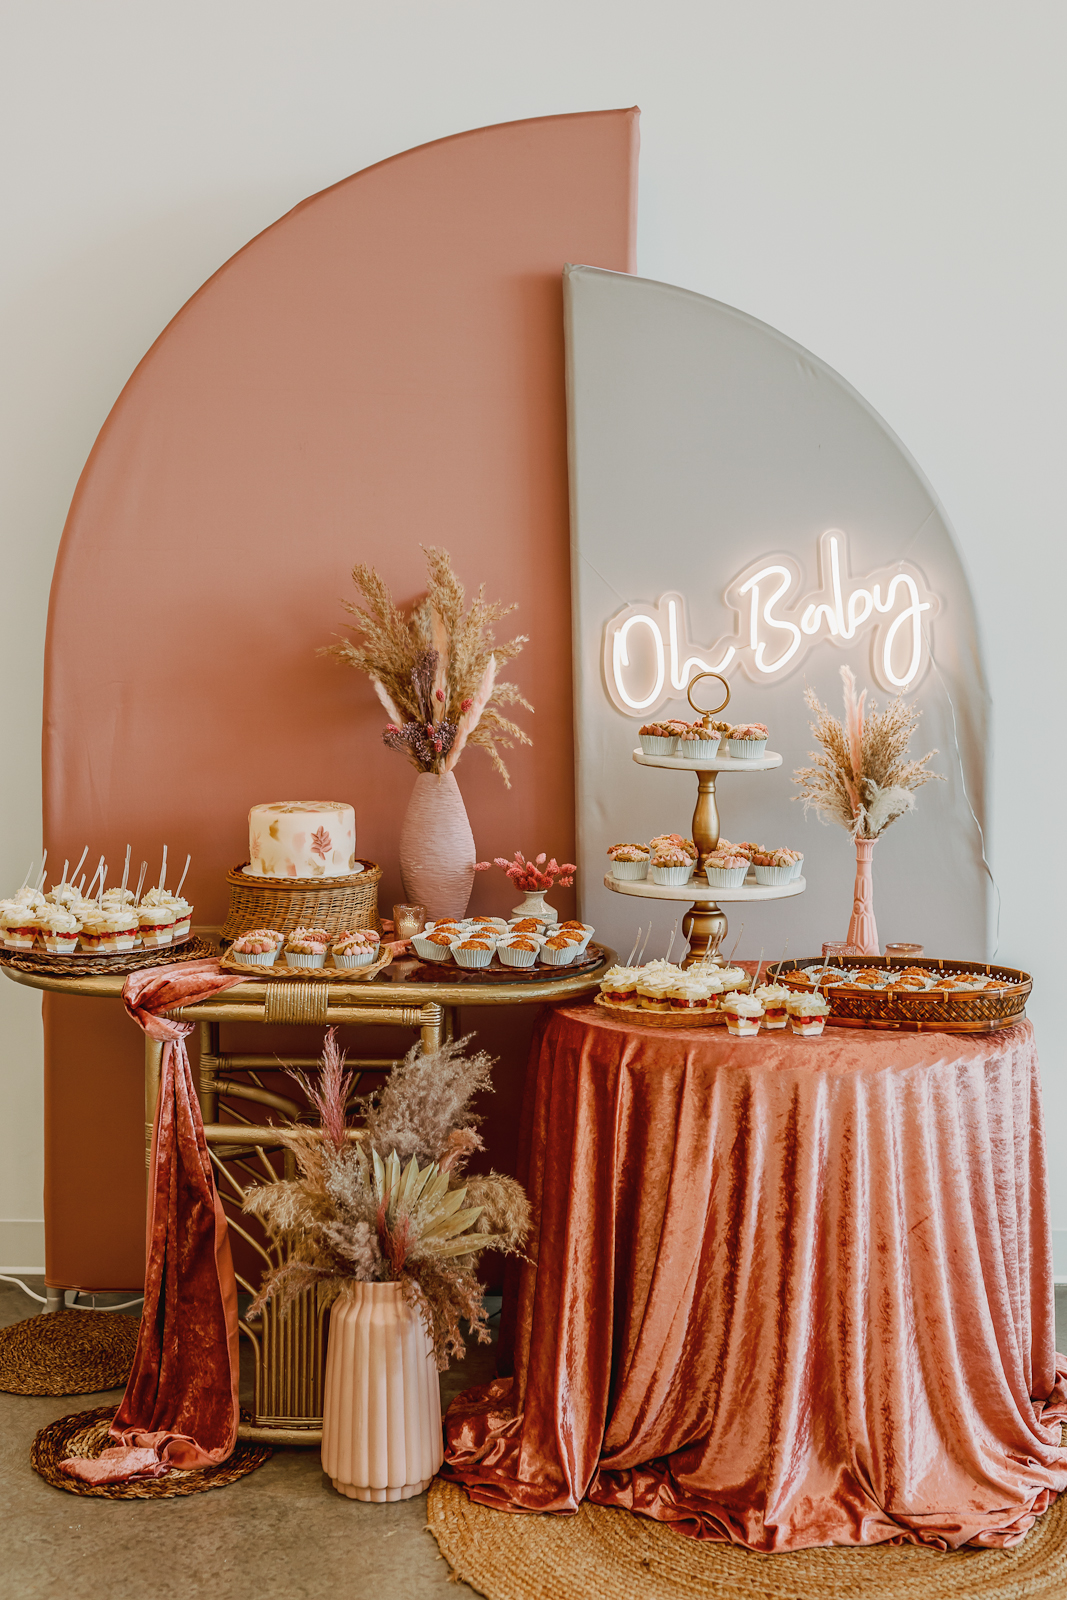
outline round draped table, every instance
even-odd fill
[[[508,1285],[501,1338],[504,1377],[458,1398],[448,1413],[446,1471],[486,1504],[526,1511],[573,1511],[583,1497],[674,1523],[682,1532],[765,1550],[906,1540],[943,1547],[1015,1544],[1067,1482],[1060,1419],[1067,1420],[1067,1363],[1055,1354],[1052,1268],[1038,1066],[1030,1023],[985,1036],[827,1031],[816,1041],[777,1032],[739,1041],[719,1028],[670,1031],[624,1025],[583,1004],[550,1013],[535,1039],[524,1114],[523,1161],[535,1222],[529,1257]]]

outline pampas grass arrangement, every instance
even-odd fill
[[[354,1101],[365,1127],[348,1129],[350,1074],[332,1028],[327,1032],[318,1082],[293,1071],[319,1116],[318,1128],[290,1121],[281,1133],[295,1161],[298,1177],[249,1189],[243,1204],[286,1249],[287,1259],[265,1281],[251,1309],[253,1315],[271,1297],[285,1304],[301,1291],[316,1285],[325,1304],[334,1301],[350,1282],[399,1281],[406,1299],[422,1313],[432,1339],[439,1370],[466,1353],[461,1320],[481,1343],[490,1340],[480,1285],[474,1270],[483,1249],[520,1252],[530,1226],[529,1204],[519,1183],[498,1173],[463,1179],[466,1160],[483,1145],[469,1104],[476,1094],[491,1087],[491,1058],[484,1052],[465,1056],[466,1038],[424,1055],[417,1046],[393,1068],[381,1092]]]
[[[363,635],[360,643],[342,640],[320,651],[367,674],[389,719],[382,737],[387,747],[403,751],[419,772],[450,773],[468,743],[482,746],[509,788],[511,780],[498,748],[533,743],[525,732],[497,708],[515,704],[534,711],[515,685],[496,677],[501,664],[517,656],[529,638],[521,634],[498,646],[492,626],[517,608],[486,601],[483,584],[465,610],[465,589],[452,570],[450,553],[437,547],[422,547],[427,559],[428,593],[407,618],[395,605],[388,588],[374,568],[358,563],[351,576],[365,604],[342,602]]]
[[[842,666],[845,718],[843,724],[822,705],[812,689],[805,690],[805,701],[815,718],[809,726],[823,750],[809,753],[813,764],[793,772],[805,810],[814,809],[824,820],[841,824],[853,839],[876,839],[895,819],[914,808],[914,791],[929,781],[945,779],[926,768],[938,751],[934,749],[918,760],[909,759],[908,748],[922,713],[899,696],[879,712],[873,700],[865,712],[868,691],[859,692],[852,669]]]

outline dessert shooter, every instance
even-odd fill
[[[600,981],[600,992],[605,1000],[613,1004],[635,1004],[637,997],[637,983],[643,969],[617,965],[608,969]]]
[[[831,1008],[820,992],[809,994],[792,994],[787,1006],[791,1030],[794,1034],[809,1038],[821,1035]]]
[[[83,917],[80,938],[81,945],[88,953],[107,954],[133,950],[141,941],[138,913],[131,907],[93,904]]]
[[[0,901],[0,932],[4,946],[9,949],[22,950],[32,949],[41,930],[40,917],[41,912],[27,900],[19,895]]]
[[[308,928],[298,927],[289,934],[285,946],[286,963],[291,968],[324,968],[327,951],[331,942],[331,934],[325,928]]]
[[[763,1027],[769,1031],[783,1030],[788,1027],[788,1006],[790,999],[794,998],[794,992],[783,985],[771,983],[760,985],[753,993],[761,1002],[764,1009]]]
[[[250,930],[241,935],[230,947],[230,954],[236,962],[243,965],[269,967],[275,964],[278,953],[284,942],[284,935],[279,931],[268,928]]]
[[[755,996],[734,991],[724,996],[721,1005],[731,1035],[737,1037],[755,1037],[759,1031],[760,1022],[763,1016],[763,1006],[760,1000]]]
[[[172,944],[176,920],[176,916],[172,906],[161,903],[160,898],[150,903],[145,903],[135,909],[142,943],[147,949]]]
[[[620,843],[609,847],[607,853],[612,862],[612,876],[621,881],[638,881],[646,879],[649,867],[650,853],[648,846],[635,843]]]
[[[51,905],[38,914],[40,934],[45,949],[54,954],[72,954],[77,947],[81,928],[80,919],[72,912],[59,905]]]
[[[676,980],[677,968],[667,972],[660,967],[651,965],[641,971],[636,984],[636,999],[642,1009],[659,1012],[666,1012],[671,1009],[670,998],[670,990]]]

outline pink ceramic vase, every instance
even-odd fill
[[[427,918],[464,917],[473,885],[476,856],[473,835],[454,773],[420,773],[416,778],[400,837],[401,872],[407,901],[426,907]]]
[[[327,1352],[321,1454],[323,1469],[338,1492],[358,1500],[380,1502],[407,1499],[425,1491],[444,1458],[438,1374],[429,1335],[421,1315],[405,1300],[399,1283],[356,1283],[332,1308]]]
[[[853,910],[846,940],[864,955],[880,955],[880,949],[873,904],[872,860],[876,839],[855,839],[857,868],[854,890]]]

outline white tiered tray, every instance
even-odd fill
[[[682,757],[648,755],[639,747],[633,751],[633,759],[639,765],[657,768],[695,772],[759,772],[774,769],[782,764],[783,758],[780,753],[768,751],[761,758],[741,759],[725,756],[718,756],[708,759],[690,759]]]
[[[739,886],[730,888],[712,887],[706,881],[694,878],[684,885],[660,885],[650,880],[619,880],[609,873],[604,878],[605,886],[616,892],[648,899],[700,903],[762,901],[786,898],[801,894],[806,888],[806,879],[802,876],[784,885],[762,885],[752,879]]]

